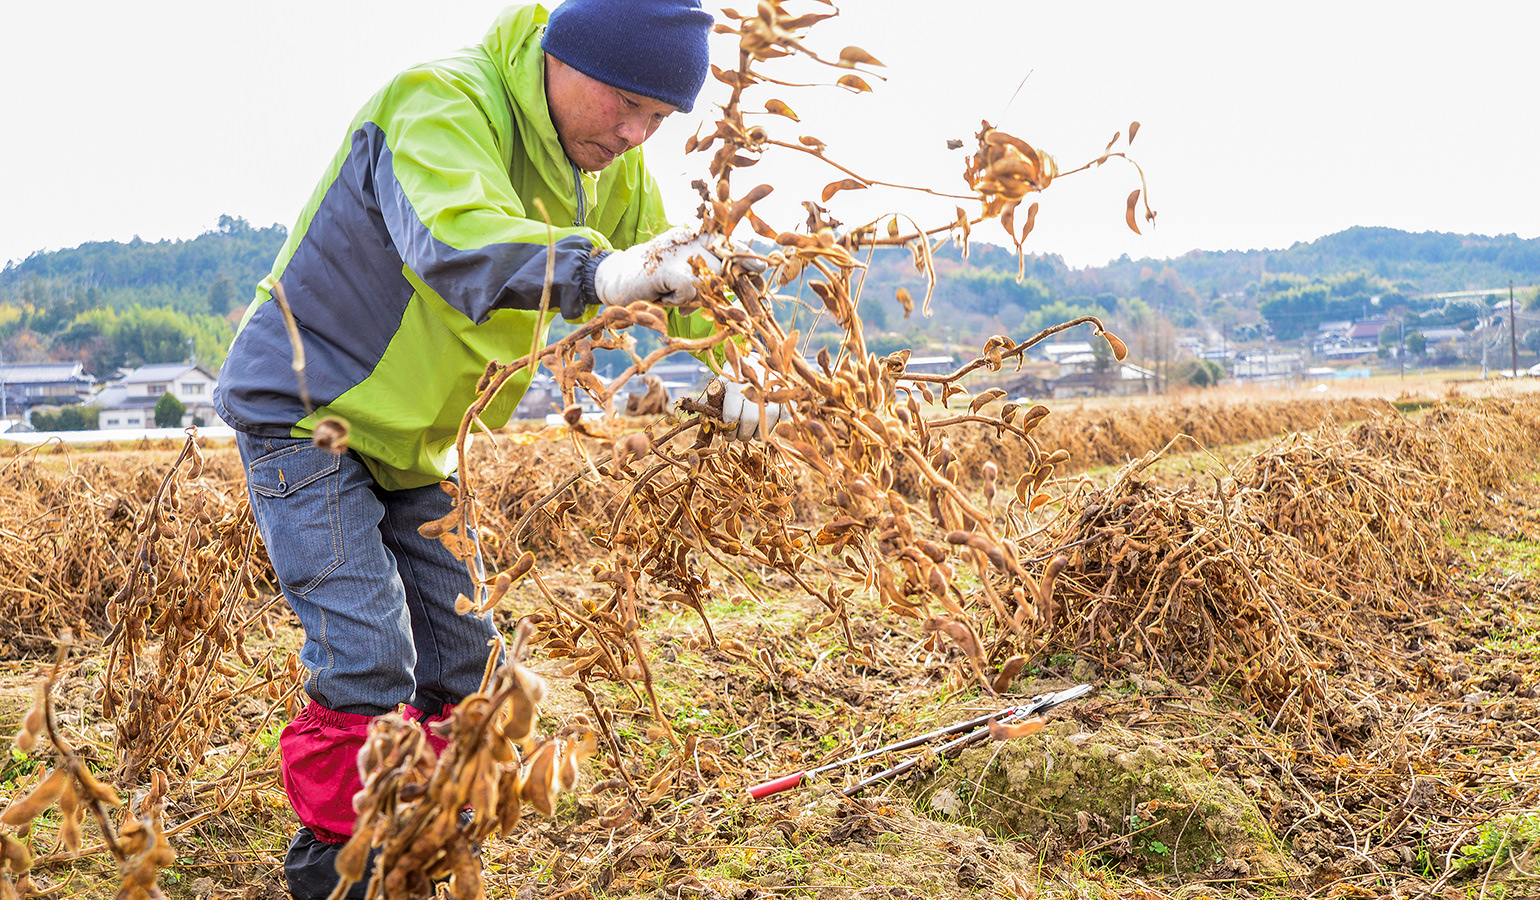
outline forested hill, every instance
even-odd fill
[[[994,332],[1023,337],[1045,326],[1087,312],[1127,328],[1144,329],[1160,319],[1180,328],[1217,327],[1232,335],[1266,330],[1282,340],[1308,330],[1317,318],[1347,316],[1377,297],[1429,312],[1413,299],[1426,294],[1540,284],[1540,239],[1404,232],[1386,228],[1358,227],[1279,250],[1194,251],[1172,260],[1120,259],[1100,268],[1071,269],[1057,256],[1028,256],[1021,280],[1014,254],[997,246],[974,242],[967,260],[950,244],[936,253],[938,280],[932,302],[933,320],[905,316],[893,297],[902,286],[919,302],[926,287],[907,250],[886,251],[875,256],[864,278],[860,308],[874,349],[953,342],[974,346]],[[76,359],[100,377],[120,366],[187,359],[190,353],[212,370],[220,366],[238,318],[287,237],[283,225],[256,228],[241,218],[221,216],[218,227],[190,240],[99,242],[33,255],[0,271],[0,357],[9,362]]]
[[[221,216],[217,228],[189,240],[94,242],[63,250],[35,253],[0,270],[0,353],[8,363],[79,359],[97,377],[106,377],[119,367],[194,358],[215,371],[222,362],[236,322],[285,241],[288,230],[279,224],[257,229],[241,218]]]
[[[1203,294],[1240,292],[1249,284],[1261,281],[1264,273],[1298,275],[1320,279],[1361,271],[1397,284],[1403,294],[1418,295],[1503,287],[1511,280],[1520,285],[1540,284],[1540,238],[1523,240],[1514,235],[1488,236],[1434,232],[1412,233],[1384,227],[1354,227],[1306,243],[1301,241],[1284,250],[1193,251],[1174,259],[1163,261],[1121,259],[1104,268],[1111,280],[1122,283],[1136,283],[1142,270],[1151,266],[1171,266],[1186,285]]]
[[[96,287],[101,303],[121,309],[134,305],[169,307],[184,312],[224,315],[234,308],[243,308],[252,296],[257,282],[267,274],[288,232],[281,224],[256,229],[244,219],[221,215],[217,228],[189,240],[89,242],[70,249],[37,253],[0,271],[0,302],[45,299],[49,287],[70,294]]]

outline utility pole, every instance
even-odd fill
[[[1516,336],[1513,281],[1510,278],[1510,304],[1509,309],[1510,331],[1510,343],[1512,367],[1512,373],[1515,380],[1518,376],[1516,342]]]
[[[1496,320],[1491,320],[1478,318],[1477,331],[1480,335],[1481,351],[1481,379],[1486,380],[1488,372],[1488,353],[1491,343],[1490,337],[1486,332],[1490,322]]]

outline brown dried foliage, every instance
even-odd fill
[[[72,508],[104,515],[113,527],[94,532],[80,522],[67,533],[99,567],[88,585],[114,584],[112,596],[96,611],[109,630],[102,642],[105,658],[96,693],[103,718],[112,723],[116,767],[101,780],[92,775],[54,726],[49,695],[73,639],[62,640],[55,666],[17,740],[18,749],[34,751],[45,725],[50,747],[72,779],[52,794],[38,790],[0,822],[26,834],[33,819],[56,804],[59,811],[56,839],[65,857],[100,852],[103,847],[81,848],[80,823],[88,811],[94,815],[106,848],[117,859],[121,878],[120,898],[158,897],[157,875],[175,860],[162,823],[165,803],[175,801],[206,816],[227,808],[244,790],[252,741],[220,773],[202,778],[205,791],[196,790],[187,777],[199,769],[212,742],[259,733],[299,688],[301,668],[293,654],[271,650],[255,656],[245,646],[251,634],[273,636],[272,599],[260,603],[257,582],[266,572],[248,507],[222,484],[205,478],[203,451],[191,432],[180,453],[159,478],[144,469],[127,478],[136,498],[107,504],[83,472],[72,471],[61,483],[89,488]],[[36,593],[19,601],[41,611],[70,605],[68,598]],[[117,784],[134,798],[115,821],[107,808],[121,806]],[[30,469],[34,488],[47,497],[47,480]]]
[[[431,897],[437,882],[446,881],[451,896],[471,899],[485,896],[478,847],[491,836],[506,837],[520,824],[525,806],[550,816],[559,793],[575,787],[581,765],[597,751],[598,733],[581,713],[555,735],[537,742],[534,727],[546,683],[517,661],[532,630],[527,624],[521,627],[506,664],[498,665],[500,650],[493,649],[482,689],[457,705],[447,721],[432,726],[432,737],[397,713],[379,717],[370,723],[369,736],[357,759],[364,786],[353,802],[358,814],[352,837],[339,854],[337,865],[341,879],[331,897],[342,900],[352,885],[371,875],[367,898]]]
[[[293,695],[300,668],[292,654],[269,650],[256,657],[247,648],[248,635],[260,632],[272,638],[274,597],[260,604],[257,583],[263,572],[257,533],[245,500],[234,501],[202,480],[204,460],[195,439],[191,437],[136,517],[137,546],[125,564],[124,582],[106,608],[112,631],[106,638],[107,660],[99,694],[104,715],[115,722],[120,772],[128,783],[139,783],[152,769],[179,773],[202,758],[216,729],[225,728],[228,710],[245,696],[271,702],[270,717],[280,701]],[[260,731],[266,717],[253,724]]]
[[[501,387],[537,361],[555,374],[572,410],[579,387],[607,406],[623,383],[668,353],[712,351],[734,377],[748,379],[751,402],[780,404],[794,413],[763,451],[722,442],[713,400],[682,408],[695,416],[660,434],[617,440],[610,460],[594,460],[527,511],[508,536],[520,569],[487,580],[472,608],[490,608],[493,596],[532,567],[523,543],[527,521],[542,514],[559,526],[579,505],[567,489],[581,482],[613,482],[621,501],[608,507],[591,540],[610,556],[592,567],[609,598],[578,611],[547,592],[541,637],[580,680],[602,677],[653,688],[635,617],[637,590],[647,584],[656,599],[695,608],[714,641],[703,607],[715,562],[779,570],[826,606],[821,627],[838,626],[846,637],[848,660],[861,661],[864,650],[851,628],[847,601],[858,592],[872,592],[893,615],[919,619],[963,648],[985,691],[994,689],[978,632],[1011,625],[1007,603],[984,581],[990,615],[965,609],[949,545],[918,533],[916,521],[943,533],[967,530],[967,551],[1007,575],[1025,578],[1016,549],[952,479],[955,456],[945,436],[948,428],[984,422],[1018,442],[1024,465],[1008,479],[1022,502],[1031,503],[1064,454],[1044,451],[1030,435],[1048,409],[981,411],[998,393],[977,396],[964,413],[937,418],[920,405],[966,393],[958,383],[976,370],[1000,371],[1036,343],[1066,328],[1088,322],[1122,354],[1126,349],[1091,316],[1017,342],[1003,335],[990,338],[977,360],[946,376],[908,376],[906,352],[879,359],[866,351],[853,283],[861,247],[908,244],[921,271],[929,271],[931,233],[897,234],[895,216],[884,238],[872,223],[837,235],[835,222],[811,202],[805,233],[771,228],[752,209],[774,189],[763,183],[734,198],[733,175],[776,146],[811,154],[850,175],[823,193],[881,184],[828,159],[823,142],[805,137],[790,143],[745,120],[744,91],[764,82],[758,63],[794,54],[834,68],[881,65],[859,48],[846,48],[833,63],[802,42],[806,29],[827,16],[792,17],[778,3],[764,3],[751,15],[727,11],[742,45],[737,72],[715,72],[732,90],[713,134],[691,139],[688,151],[714,152],[709,167],[714,187],[700,181],[702,230],[716,238],[727,267],[721,277],[702,270],[698,306],[717,325],[714,336],[694,341],[672,340],[606,385],[593,374],[592,349],[628,346],[619,330],[634,324],[664,332],[662,312],[645,304],[606,309],[567,339],[505,366],[489,367],[482,396],[467,414],[463,433]],[[967,177],[981,211],[939,228],[940,239],[966,240],[971,224],[1012,214],[1021,197],[1049,186],[1054,164],[1022,141],[986,126]],[[774,314],[776,304],[801,303],[773,291],[799,278],[846,334],[838,353],[822,350],[814,364],[804,358],[798,332],[784,329]],[[442,523],[443,541],[458,551],[466,551],[484,516],[479,483],[461,482],[457,513]],[[814,478],[821,505],[815,526],[793,521],[800,476]],[[776,243],[769,254],[747,254],[727,242],[743,220]],[[913,471],[922,506],[912,504],[895,486],[900,466]],[[749,351],[767,363],[766,380],[737,363]],[[770,270],[762,277],[739,263],[748,255]],[[779,100],[770,111],[795,118]],[[693,429],[692,444],[671,443]]]
[[[16,748],[25,752],[38,752],[40,739],[47,738],[47,746],[39,753],[54,757],[55,767],[40,777],[27,793],[16,796],[0,815],[0,852],[0,897],[8,900],[51,893],[38,887],[31,878],[35,859],[31,841],[34,822],[47,811],[57,808],[56,843],[69,856],[106,851],[114,858],[119,876],[118,900],[162,900],[157,879],[175,860],[163,819],[171,782],[161,770],[152,773],[141,790],[135,791],[126,807],[116,787],[96,777],[64,737],[55,719],[52,693],[74,641],[67,632],[60,639],[56,659],[46,678],[39,682],[34,704],[15,739]],[[82,848],[82,823],[90,815],[102,839],[102,848]]]
[[[1070,466],[1145,452],[1123,417],[1077,420],[1053,432],[1048,406],[1001,403],[1003,392],[964,388],[964,380],[1001,372],[1048,335],[1090,323],[1120,357],[1126,348],[1090,317],[1027,338],[990,337],[974,360],[943,376],[907,373],[905,352],[880,358],[867,351],[856,311],[861,250],[884,243],[910,246],[919,270],[929,271],[933,240],[967,241],[972,225],[999,216],[1021,248],[1013,217],[1018,204],[1066,173],[1028,143],[984,125],[966,180],[981,213],[904,235],[897,216],[845,230],[813,201],[802,230],[775,229],[752,208],[772,191],[763,183],[737,196],[732,177],[775,147],[817,156],[842,173],[821,196],[885,185],[832,161],[818,138],[777,139],[770,128],[745,122],[744,92],[767,82],[758,63],[796,54],[839,70],[881,65],[857,47],[825,60],[803,42],[820,15],[794,17],[770,1],[725,28],[740,37],[739,69],[714,73],[733,90],[715,130],[689,149],[712,153],[699,218],[728,264],[721,277],[702,271],[698,307],[718,328],[707,339],[671,339],[607,383],[594,373],[594,349],[633,349],[627,327],[665,332],[663,311],[644,303],[607,308],[563,340],[488,370],[463,424],[455,514],[425,527],[470,564],[478,548],[499,567],[461,607],[491,610],[527,578],[540,598],[511,653],[433,737],[395,716],[379,718],[359,762],[366,786],[342,874],[355,880],[378,850],[372,896],[426,897],[441,877],[464,899],[483,895],[475,843],[516,826],[525,803],[548,813],[556,791],[576,783],[576,764],[605,744],[623,798],[600,818],[601,827],[646,820],[699,773],[732,771],[712,742],[674,733],[657,699],[641,618],[664,603],[692,608],[713,651],[752,662],[771,683],[803,675],[777,656],[775,642],[718,641],[706,607],[725,579],[755,597],[744,570],[776,574],[823,608],[805,635],[833,628],[847,666],[877,666],[873,621],[910,624],[957,675],[993,695],[1027,664],[1064,649],[1116,669],[1141,665],[1240,697],[1317,748],[1338,740],[1344,715],[1320,677],[1370,616],[1406,613],[1405,596],[1444,585],[1446,575],[1435,522],[1505,476],[1504,454],[1469,445],[1494,418],[1414,424],[1388,411],[1351,433],[1298,437],[1244,460],[1211,485],[1170,491],[1142,478],[1157,452],[1128,466],[1100,491],[1062,477]],[[126,777],[153,785],[199,755],[223,703],[247,692],[277,707],[273,684],[299,681],[292,662],[248,659],[240,636],[266,619],[253,608],[249,513],[214,515],[188,484],[193,447],[129,516],[139,540],[110,606],[112,672],[103,700],[123,733],[166,735],[148,750],[120,746]],[[723,440],[719,391],[636,434],[583,422],[577,390],[605,404],[667,354],[707,354],[748,383],[751,401],[783,405],[792,415],[761,448]],[[480,410],[538,364],[554,373],[567,404],[571,451],[515,466],[504,439],[490,439],[492,461],[469,453]],[[592,711],[543,743],[535,738],[536,677],[518,664],[525,640],[563,663]],[[650,775],[628,764],[594,680],[617,681],[648,706],[673,750]],[[588,554],[596,592],[577,602],[547,586],[535,550]],[[800,336],[773,313],[788,303],[829,316],[845,330],[842,344],[806,360]],[[1490,443],[1511,449],[1537,437],[1533,413],[1514,405],[1504,412],[1517,430]],[[774,245],[759,255],[726,243],[742,221]],[[161,856],[147,856],[124,890],[150,885]],[[748,351],[765,362],[764,377],[738,365]],[[796,115],[780,100],[760,107],[784,120]],[[817,300],[777,292],[797,281]],[[994,445],[980,460],[979,432]],[[1472,473],[1464,456],[1487,461]]]
[[[59,444],[43,444],[21,451],[0,463],[0,507],[7,511],[0,532],[0,645],[10,649],[6,655],[48,658],[57,635],[68,629],[83,638],[107,631],[107,602],[120,591],[131,569],[128,563],[138,539],[135,528],[139,510],[158,491],[160,479],[155,466],[137,464],[157,448],[142,440],[139,455],[126,460],[119,453],[85,452]],[[227,483],[240,475],[225,463],[204,476],[208,483]]]

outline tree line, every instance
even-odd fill
[[[1425,294],[1480,286],[1540,284],[1540,239],[1404,232],[1385,228],[1353,228],[1281,250],[1197,251],[1166,260],[1120,258],[1105,266],[1074,269],[1054,255],[1030,255],[1022,263],[1006,248],[974,241],[966,253],[951,243],[936,247],[930,320],[918,313],[928,285],[908,250],[879,251],[863,261],[858,309],[871,350],[971,350],[995,333],[1022,339],[1054,324],[1083,315],[1096,315],[1128,338],[1135,361],[1147,364],[1174,359],[1176,337],[1185,334],[1231,342],[1303,340],[1323,322],[1362,319],[1390,309],[1403,309],[1416,327],[1466,323],[1482,309],[1470,300],[1445,303],[1416,299]],[[100,378],[119,368],[189,359],[217,372],[245,306],[288,235],[280,224],[261,228],[226,214],[214,228],[190,240],[95,242],[60,251],[39,252],[0,271],[0,353],[7,362],[76,360]],[[786,306],[785,324],[813,337],[813,344],[839,340],[815,296]],[[907,312],[897,297],[906,291],[915,309]],[[792,282],[781,293],[795,298],[800,288]],[[1215,377],[1209,366],[1192,377]]]

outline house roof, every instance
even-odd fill
[[[51,363],[37,363],[15,364],[0,366],[0,378],[9,383],[32,383],[78,381],[88,383],[95,380],[84,372],[82,364],[78,362],[53,362]]]
[[[1355,322],[1348,334],[1349,339],[1377,339],[1382,328],[1389,322],[1385,319],[1368,319]]]
[[[1092,352],[1092,345],[1088,342],[1061,342],[1042,345],[1041,352],[1047,357],[1054,359],[1065,356]]]
[[[98,393],[93,401],[94,405],[103,410],[142,409],[153,408],[160,398],[143,395],[130,397],[126,385],[120,384],[106,386]]]
[[[1050,383],[1056,386],[1096,385],[1100,383],[1103,379],[1095,373],[1087,372],[1077,372],[1055,379],[1051,379]],[[1151,370],[1128,363],[1121,363],[1119,367],[1117,381],[1141,381],[1151,378],[1154,374]]]
[[[213,378],[210,374],[199,367],[190,363],[165,363],[144,365],[128,373],[123,378],[121,382],[126,384],[137,383],[148,383],[172,381],[194,370],[200,371],[207,377]]]

